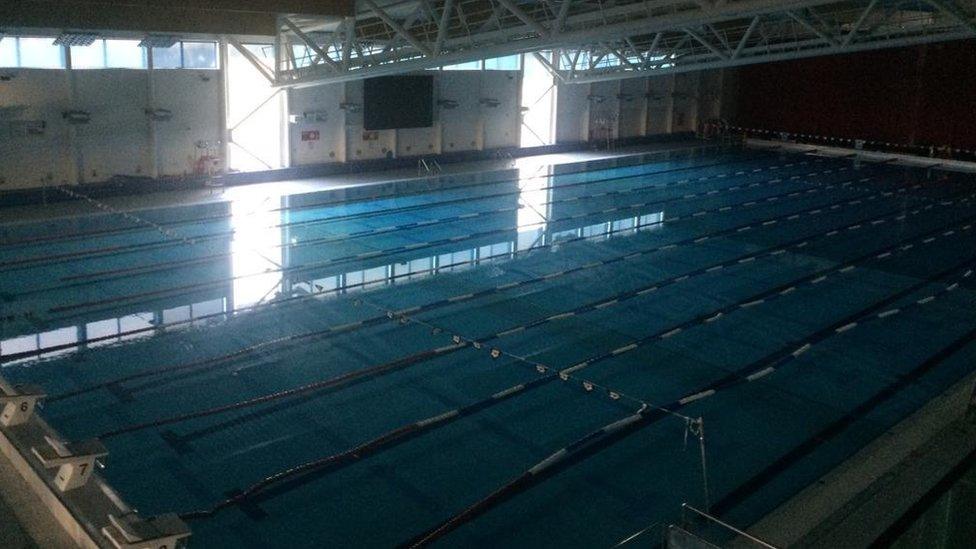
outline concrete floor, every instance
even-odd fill
[[[27,484],[6,459],[0,459],[0,549],[59,549],[76,547],[52,516],[44,507],[43,503],[31,490]]]

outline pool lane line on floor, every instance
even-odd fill
[[[323,382],[323,387],[333,390],[351,383],[373,378],[400,370],[471,346],[477,349],[487,349],[495,359],[504,354],[512,358],[536,365],[541,374],[554,369],[534,361],[495,349],[487,348],[483,344],[514,330],[507,329],[490,336],[478,338],[453,333],[454,346],[450,348],[438,348],[439,352],[435,354],[423,351],[402,359],[340,375]],[[720,310],[702,314],[687,323],[662,329],[631,344],[622,346],[559,371],[559,376],[566,382],[572,373],[597,363],[637,349],[660,338],[665,339],[675,335],[675,330],[713,322],[738,309],[744,309],[758,304],[754,295],[728,307],[727,311]],[[221,430],[212,426],[186,435],[179,435],[170,431],[160,434],[175,448],[188,448],[187,441]],[[833,274],[844,274],[850,272],[859,261],[854,259],[847,264],[843,264],[811,274],[807,283],[812,286],[817,285]],[[390,318],[403,322],[416,323],[433,329],[435,333],[452,333],[449,329],[414,317],[398,316],[393,312],[361,300],[372,307],[382,311]],[[915,245],[903,243],[913,239],[907,239],[887,249],[876,250],[859,258],[864,260],[877,259],[887,259],[898,253],[912,249]],[[792,294],[801,284],[790,286],[782,285],[765,292],[774,298]],[[916,240],[931,242],[929,235],[942,231],[943,236],[955,235],[955,230],[946,231],[944,227],[916,236]],[[510,397],[509,391],[519,392],[523,390],[511,387],[501,392]],[[607,389],[611,397],[620,398],[621,392]],[[590,304],[607,303],[617,304],[616,300],[605,301],[597,300]],[[583,381],[592,388],[601,386],[593,381]],[[635,403],[653,405],[632,397],[628,398]],[[650,291],[636,292],[636,296],[644,295]],[[239,418],[228,423],[240,424]],[[586,309],[586,304],[576,309]],[[556,314],[551,318],[563,316]]]
[[[356,462],[392,445],[404,442],[433,428],[473,414],[514,396],[524,393],[556,379],[568,381],[580,386],[588,393],[592,391],[594,384],[568,374],[564,376],[559,370],[518,356],[502,353],[507,356],[534,366],[542,377],[497,392],[486,399],[396,428],[348,450],[297,465],[269,476],[245,489],[233,491],[233,495],[210,508],[181,514],[182,519],[191,520],[207,518],[223,509],[232,506],[249,504],[250,500],[271,497],[296,487],[302,483],[301,477],[330,470]],[[530,470],[545,470],[578,448],[616,432],[621,422],[613,422],[610,429],[606,427],[591,433],[540,462]],[[653,407],[659,418],[676,413],[681,416],[677,409],[681,405]],[[632,419],[624,423],[631,426],[642,413],[627,416]],[[876,304],[861,311],[874,311],[887,305]],[[879,320],[892,316],[879,313],[874,318]],[[915,291],[928,283],[924,281],[915,285]],[[941,273],[951,273],[962,269],[955,267]],[[904,290],[895,295],[907,295],[913,292]],[[931,301],[917,300],[915,305],[921,305]],[[971,268],[962,277],[973,276]],[[891,296],[881,303],[892,301]],[[650,409],[642,405],[641,411]],[[856,315],[851,315],[837,325]],[[609,398],[616,400],[610,393]]]
[[[401,547],[423,547],[479,517],[491,509],[559,472],[609,447],[630,434],[665,417],[659,410],[643,410],[593,431],[551,454],[515,478],[433,528],[405,542]],[[850,330],[849,325],[861,326],[888,318],[881,310],[936,281],[969,268],[964,277],[972,276],[973,259],[969,259],[929,277],[873,305],[846,317],[820,330],[798,342],[791,344],[724,377],[661,407],[672,412],[678,412],[691,404],[719,393],[762,378],[784,367],[819,343],[835,335]],[[897,309],[902,312],[924,305],[958,288],[959,281],[946,286],[940,291]]]
[[[650,283],[643,286],[600,298],[591,302],[516,326],[508,327],[493,334],[474,338],[463,338],[464,342],[477,346],[542,325],[598,310],[602,310],[633,298],[642,296],[666,287],[683,282],[693,277],[719,271],[725,268],[749,264],[758,259],[777,256],[787,252],[791,248],[803,249],[812,241],[860,229],[866,224],[876,226],[888,221],[904,219],[909,214],[903,214],[896,216],[881,216],[871,220],[861,220],[824,231],[819,234],[805,236],[713,264],[696,268],[684,273]],[[154,389],[166,384],[183,380],[190,376],[183,376],[153,381],[132,387],[122,388],[121,384],[142,378],[153,377],[176,371],[189,371],[193,374],[203,374],[213,371],[218,365],[210,364],[191,367],[187,365],[166,370],[151,370],[100,383],[83,391],[90,392],[99,388],[110,388],[119,398],[131,398],[134,393],[148,389]],[[629,255],[609,259],[601,262],[602,267],[633,258]],[[69,396],[75,396],[83,393],[76,391],[49,398],[47,402],[55,402]],[[896,252],[888,252],[882,259],[912,248],[914,244],[900,245]],[[389,318],[400,318],[407,316],[384,308],[381,312]],[[929,240],[925,236],[946,229],[944,227],[922,235],[919,240]],[[844,274],[853,270],[855,265],[842,265]],[[972,225],[963,225],[964,221],[956,225],[963,231]],[[912,216],[928,210],[918,209],[913,211]],[[382,323],[382,315],[377,317],[377,324]],[[463,343],[460,335],[454,343]],[[548,279],[543,275],[542,280]]]
[[[56,314],[110,304],[124,303],[135,300],[150,300],[174,294],[178,295],[220,286],[239,280],[278,272],[299,273],[369,259],[385,258],[404,253],[493,236],[510,234],[519,227],[503,228],[447,237],[431,241],[408,244],[382,250],[347,255],[311,263],[287,267],[283,269],[269,269],[259,273],[229,277],[162,289],[49,308],[47,314]],[[687,215],[665,218],[662,223],[676,222],[760,205],[767,205],[784,197],[790,198],[804,194],[815,194],[840,186],[835,184],[807,189],[805,192],[785,192],[780,195],[772,195],[765,198],[700,210]],[[654,201],[607,209],[597,213],[584,213],[545,222],[552,223],[592,217],[617,212],[636,210],[654,205]],[[8,302],[15,301],[17,297],[59,290],[69,287],[82,286],[107,280],[103,279],[83,283],[69,284],[58,287],[35,289],[6,296]],[[853,200],[866,199],[869,193],[849,197]],[[852,183],[854,179],[842,183]]]
[[[195,318],[131,330],[119,334],[87,339],[70,343],[15,354],[0,356],[0,363],[17,361],[57,351],[80,347],[93,343],[112,340],[122,336],[129,336],[149,332],[165,333],[175,327],[196,323],[201,321],[236,316],[243,314],[259,314],[267,311],[272,306],[286,305],[317,298],[325,295],[342,293],[354,287],[364,288],[380,283],[376,282],[365,282],[347,287],[331,289],[304,295],[276,299],[261,306],[254,305],[238,308],[232,311],[224,311]],[[563,245],[592,240],[600,240],[609,235],[638,232],[659,227],[661,222],[652,226],[633,228],[612,229],[607,233],[590,236],[579,236],[537,246],[527,249],[506,252],[489,257],[457,262],[449,265],[429,269],[425,272],[476,264],[480,262],[497,259],[513,259],[520,256]],[[730,229],[704,235],[700,238],[682,240],[672,244],[684,245],[696,240],[703,241],[708,238],[720,236],[745,229],[749,225],[758,225],[751,223],[734,227]],[[896,191],[882,191],[879,196],[889,196],[909,190],[903,186]],[[413,276],[418,273],[406,273],[393,278],[401,278]],[[921,186],[917,184],[911,188]],[[793,216],[786,218],[792,220]]]
[[[336,234],[304,240],[300,242],[279,244],[274,247],[289,249],[347,241],[353,239],[397,233],[403,231],[463,221],[473,220],[478,217],[517,212],[525,206],[521,205],[513,207],[506,207],[476,212],[463,213],[442,218],[423,220],[342,234]],[[96,271],[62,277],[59,282],[72,283],[102,276],[109,280],[115,277],[134,274],[149,274],[182,267],[198,265],[232,257],[235,253],[223,251],[207,256],[153,263],[105,271]],[[783,182],[783,179],[776,178],[763,182],[744,183],[707,191],[660,199],[656,203],[662,205],[712,197],[727,192],[749,191],[758,188]],[[547,205],[580,201],[611,196],[625,196],[631,194],[652,193],[660,189],[667,189],[664,185],[655,184],[629,189],[608,191],[587,195],[553,200],[545,203]],[[805,174],[808,178],[849,170],[848,166]],[[77,257],[69,260],[45,263],[44,265],[60,264],[95,259],[94,257]],[[29,265],[19,265],[0,271],[5,273],[39,266],[33,263]],[[793,176],[788,179],[792,183],[804,176]],[[719,177],[703,177],[696,181],[703,181]],[[118,257],[122,253],[114,252],[111,256]]]
[[[458,222],[476,222],[477,218],[519,212],[525,205],[512,206],[477,212],[471,212],[435,219],[418,221],[343,234],[337,234],[294,242],[275,245],[274,248],[285,248],[289,250],[338,243],[344,243],[355,239],[386,235]],[[151,274],[214,262],[233,257],[235,252],[222,252],[208,256],[179,260],[172,260],[110,270],[76,274],[61,277],[59,281],[70,286],[79,282],[93,279],[97,281],[110,280],[123,276]],[[652,203],[644,202],[644,207],[662,207],[672,204],[679,204],[700,199],[707,199],[726,193],[746,192],[780,184],[784,180],[775,178],[768,181],[734,185],[717,189],[657,200]],[[632,193],[639,194],[647,192],[653,192],[653,188],[643,187],[618,191],[610,191],[586,196],[557,199],[539,205],[546,206],[612,196],[625,196]],[[810,177],[834,173],[834,169],[806,175]],[[568,220],[566,218],[535,223],[539,225]],[[587,214],[594,216],[609,212],[604,210]],[[525,225],[501,230],[512,230],[532,225]],[[846,166],[835,171],[847,171]]]
[[[591,380],[574,377],[574,373],[599,361],[605,360],[636,349],[641,340],[621,347],[607,353],[593,357],[577,364],[560,370],[533,360],[497,349],[486,348],[493,358],[508,357],[534,366],[539,373],[548,376],[532,382],[515,385],[494,393],[489,397],[466,406],[423,419],[395,429],[350,450],[312,461],[295,468],[305,473],[314,469],[313,463],[323,466],[333,467],[363,458],[367,450],[374,451],[392,444],[403,436],[417,434],[422,430],[429,430],[440,425],[485,409],[517,395],[522,394],[557,377],[563,381],[575,381],[588,392],[598,388],[614,400],[623,398],[637,404],[652,407],[656,406],[636,397],[628,396],[624,392],[607,387]],[[454,335],[455,345],[467,344],[481,350],[485,342],[503,333],[499,332],[493,336],[479,338]],[[413,318],[407,320],[444,333],[452,333],[449,328]],[[723,316],[709,316],[713,312],[699,316],[699,324],[709,323]],[[665,328],[648,337],[652,339],[670,337],[671,331]],[[850,265],[841,265],[831,269],[837,274],[850,272]],[[182,436],[173,433],[169,436],[182,444],[194,435]],[[789,295],[798,285],[789,287],[775,295]],[[879,314],[877,318],[886,318],[898,313],[890,310]],[[892,257],[876,250],[874,259]],[[740,302],[737,308],[746,308],[753,305]],[[823,279],[819,277],[810,281],[813,286]],[[972,275],[971,269],[964,274],[963,279]],[[901,252],[912,248],[900,245]],[[919,239],[924,239],[925,235],[920,235]],[[207,428],[207,433],[213,429]]]
[[[295,242],[276,244],[274,248],[295,249],[395,233],[408,230],[471,220],[481,217],[516,212],[527,206],[518,205],[474,212],[468,212],[440,218],[422,220],[344,233],[326,235]],[[197,265],[234,256],[233,252],[220,251],[207,256],[147,264],[120,270],[87,273],[62,277],[60,281],[65,282],[98,276],[104,273],[112,274],[135,273],[146,270],[152,272],[188,265]],[[647,185],[620,190],[614,190],[552,200],[538,205],[545,206],[598,198],[613,197],[667,190],[677,185],[723,178],[719,175],[705,177],[694,180],[684,180],[671,183]],[[777,177],[768,181],[737,185],[662,199],[657,202],[662,205],[709,197],[728,192],[745,191],[785,181]],[[8,263],[15,267],[0,269],[0,274],[37,266],[34,260],[28,265],[19,264],[23,259]],[[90,256],[80,256],[62,261],[44,261],[43,266],[94,259]],[[807,178],[850,169],[847,165],[836,169],[807,173]],[[115,258],[123,254],[116,251],[107,255]],[[288,223],[270,227],[275,228],[295,225]],[[552,189],[532,189],[531,193]],[[791,182],[801,177],[790,177]],[[754,169],[751,175],[758,173]],[[464,200],[467,204],[473,200]],[[140,249],[136,253],[148,250]]]
[[[517,178],[509,178],[434,188],[428,188],[392,195],[376,195],[339,200],[297,205],[293,207],[277,208],[271,211],[283,211],[335,207],[340,207],[350,204],[410,196],[435,194],[473,187],[501,184],[516,181],[608,170],[634,167],[670,161],[637,159],[638,157],[653,153],[640,153],[616,158],[635,159],[633,163],[613,167],[573,170],[558,174],[538,174]],[[137,226],[109,228],[27,240],[0,242],[0,248],[39,244],[53,240],[71,240],[93,236],[110,235],[137,231],[145,228]],[[165,226],[215,222],[229,218],[231,214],[222,214],[213,216],[161,222]],[[228,201],[217,201],[197,204],[140,208],[131,211],[153,211],[187,207],[194,208],[226,203]],[[383,186],[404,183],[418,183],[427,182],[434,178],[407,178],[378,182],[370,186]],[[512,171],[519,168],[505,168],[503,169],[471,172],[439,177],[474,176],[487,173]],[[590,162],[603,162],[614,159],[605,159],[597,161],[586,161],[561,164],[543,164],[538,168],[560,166],[581,165]],[[351,189],[355,187],[337,188],[290,195],[297,196]],[[91,217],[92,213],[52,219],[57,221]],[[19,222],[23,225],[30,225],[47,220]],[[734,156],[732,152],[722,152],[717,156]],[[675,149],[671,151],[690,150],[697,150],[697,147],[686,149]],[[774,151],[780,148],[775,147],[758,152]],[[782,153],[802,156],[808,153]],[[706,146],[702,150],[724,147]],[[0,224],[0,230],[8,226]]]
[[[276,208],[269,211],[276,212],[320,208],[339,207],[349,204],[421,195],[430,195],[442,192],[544,178],[550,178],[576,174],[644,166],[661,163],[661,160],[650,160],[646,162],[640,161],[622,166],[592,169],[573,170],[558,174],[536,174],[529,176],[463,184],[450,187],[431,189],[425,189],[392,195],[380,195],[344,200],[304,204],[283,208]],[[130,226],[94,231],[82,232],[28,240],[0,242],[0,248],[32,245],[56,241],[66,241],[89,237],[137,231],[146,227]],[[218,216],[158,223],[163,226],[204,223],[229,219],[232,214],[222,214]],[[701,168],[752,161],[746,159],[695,166]],[[412,182],[418,182],[424,180],[400,179],[376,184],[383,185]],[[141,208],[133,211],[153,211],[170,209],[174,207],[162,207],[158,208]],[[679,167],[652,173],[665,173],[687,169],[692,167]],[[228,202],[221,201],[188,206],[191,207],[209,206]],[[734,153],[721,153],[717,156],[737,157]],[[293,196],[333,191],[325,190],[298,194]],[[757,159],[764,155],[757,154],[751,157]],[[468,175],[475,175],[486,172],[472,172]],[[795,153],[795,156],[801,157],[806,153]],[[517,168],[493,171],[511,171]],[[552,167],[558,164],[543,165]],[[79,217],[91,217],[89,214]],[[562,164],[575,165],[583,163]]]
[[[53,264],[98,257],[117,256],[127,253],[137,253],[167,248],[181,244],[180,241],[152,241],[70,252],[46,256],[33,256],[6,262],[4,265],[14,265],[10,268],[4,268],[1,272],[13,271],[33,266],[38,263]],[[280,223],[264,227],[269,229],[333,223],[385,215],[395,215],[425,209],[507,196],[518,195],[522,190],[517,190],[474,197],[459,198],[438,202],[348,214],[339,216]],[[597,179],[533,189],[533,192],[544,190],[569,188],[586,185],[600,184],[639,177],[660,175],[690,168],[675,168],[659,171]],[[193,237],[197,243],[206,243],[233,237],[237,231],[230,230]],[[695,181],[688,179],[668,183],[657,186],[663,189]],[[733,163],[727,162],[704,166],[711,167]],[[821,158],[811,162],[822,162]],[[702,169],[700,165],[693,169]]]
[[[719,231],[710,235],[691,237],[673,243],[657,245],[607,258],[599,262],[592,262],[555,273],[548,273],[518,282],[486,289],[470,294],[460,294],[425,304],[395,311],[394,315],[416,314],[517,288],[522,288],[534,284],[592,269],[674,248],[682,244],[699,244],[719,236],[741,232],[744,227],[767,228],[775,224],[769,222],[783,219],[791,221],[799,219],[804,213],[813,216],[832,209],[823,205],[792,215],[785,214],[776,218],[758,221]],[[190,363],[146,371],[79,390],[47,398],[49,402],[144,377],[163,374],[182,370],[195,369],[254,354],[269,346],[321,337],[328,337],[385,322],[384,315],[362,321],[336,326],[323,330],[290,335],[249,346],[229,354]],[[908,217],[901,208],[893,208],[873,218],[859,220],[840,227],[830,229],[819,234],[809,235],[805,240],[810,240],[825,236],[834,236],[842,230],[856,229],[866,224],[870,226],[879,225],[881,220],[901,221]],[[973,195],[939,203],[945,207],[970,200]],[[936,206],[929,204],[910,212],[911,216],[931,210]],[[578,237],[572,240],[585,240],[596,237]],[[798,242],[799,247],[805,247],[806,243]],[[563,241],[559,244],[564,244],[570,241]]]
[[[833,274],[849,271],[848,267],[856,266],[860,261],[886,259],[898,252],[908,250],[901,245],[906,241],[923,239],[930,235],[948,232],[944,227],[890,246],[864,254],[842,265],[820,270],[755,294],[739,301],[699,315],[692,319],[661,329],[654,333],[637,339],[631,343],[586,359],[560,371],[565,374],[572,374],[597,363],[637,349],[653,342],[671,337],[687,328],[716,321],[729,313],[790,294],[802,285],[817,285]],[[395,370],[467,347],[477,341],[455,336],[459,340],[441,347],[426,350],[376,367],[357,370],[337,377],[319,381],[237,402],[120,427],[97,435],[96,438],[104,440],[125,434],[182,422],[191,419],[216,415],[259,405],[267,402],[309,393],[346,384],[350,380],[357,380],[375,376],[379,373]],[[503,352],[494,348],[489,351],[493,355]],[[953,235],[963,231],[953,231]],[[513,358],[521,358],[508,354]]]
[[[895,397],[901,390],[911,385],[971,344],[976,341],[976,329],[973,329],[941,349],[918,366],[905,373],[898,375],[896,380],[882,389],[818,431],[732,490],[712,505],[711,512],[721,515],[728,512],[767,485],[790,467],[811,454],[822,445],[839,436],[857,421]]]
[[[175,326],[189,324],[203,320],[222,318],[245,312],[249,314],[265,312],[256,306],[251,306],[229,311],[211,314],[200,318],[185,320],[128,331],[122,335],[131,335],[153,331],[161,332],[171,329]],[[80,347],[101,340],[114,339],[118,336],[113,335],[99,338],[92,338],[77,342],[0,357],[0,362],[11,362],[45,354],[56,351]],[[515,257],[520,254],[529,253],[551,247],[556,244],[560,245],[580,241],[603,238],[603,234],[590,237],[579,237],[563,240],[558,243],[552,243],[534,247],[530,249],[504,253],[488,258],[482,258],[450,265],[451,268],[470,263],[476,263],[497,257],[506,259]],[[323,294],[332,293],[338,293],[349,288],[337,288],[313,294],[285,298],[270,302],[265,306],[275,306],[307,299],[313,299]],[[622,233],[633,232],[634,228],[627,228],[613,231]],[[891,191],[885,191],[880,194],[889,196],[895,193]],[[372,283],[365,283],[359,284],[364,288]],[[906,190],[903,186],[896,192],[902,192]],[[748,227],[738,226],[739,231]],[[688,243],[688,241],[680,241],[676,244]],[[820,213],[815,208],[811,213]],[[720,236],[719,232],[709,236]],[[786,219],[796,219],[793,215]],[[409,277],[415,273],[402,275]],[[928,205],[926,209],[932,208]]]

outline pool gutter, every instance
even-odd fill
[[[747,147],[758,147],[767,148],[773,146],[777,146],[786,151],[819,155],[829,157],[837,157],[854,156],[866,162],[883,163],[945,170],[969,173],[976,173],[976,162],[928,157],[908,154],[840,147],[816,145],[807,143],[789,142],[751,138],[747,138],[745,142]]]
[[[976,422],[973,415],[973,396],[976,389],[976,373],[972,373],[933,399],[913,414],[884,433],[877,439],[769,514],[749,529],[749,533],[781,547],[814,548],[867,547],[876,541],[954,468],[976,450]]]

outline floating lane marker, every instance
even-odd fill
[[[710,389],[691,395],[687,396],[683,398],[678,401],[680,405],[685,405],[700,399],[706,398],[716,393],[715,389]]]
[[[812,346],[810,343],[807,343],[797,349],[791,353],[793,357],[797,357],[808,351]]]
[[[891,309],[878,314],[878,318],[881,319],[889,317],[899,313],[901,309],[894,308],[896,309]]]
[[[750,375],[745,378],[749,381],[753,381],[757,379],[761,378],[775,371],[774,367],[770,366],[770,367],[765,368],[754,373]]]
[[[638,343],[632,343],[632,344],[615,349],[610,353],[615,356],[632,350],[638,348]]]
[[[663,339],[669,338],[681,332],[683,328],[676,328],[672,330],[661,335],[660,338]]]

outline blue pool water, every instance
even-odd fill
[[[5,378],[42,384],[51,396],[42,414],[70,440],[100,436],[111,451],[104,475],[141,514],[182,513],[193,530],[197,547],[336,546],[384,547],[418,542],[452,546],[610,546],[651,525],[675,520],[683,502],[705,507],[736,524],[748,526],[971,371],[976,357],[976,188],[973,176],[770,151],[701,148],[534,169],[513,169],[343,191],[282,195],[234,189],[221,201],[203,205],[93,215],[0,226],[0,353]],[[702,475],[700,424],[704,429],[707,487]]]

